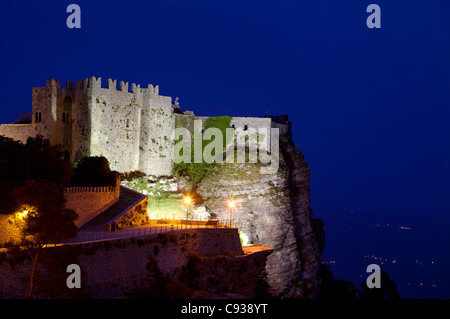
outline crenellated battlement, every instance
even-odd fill
[[[88,79],[82,79],[84,80],[80,80],[76,81],[76,90],[79,91],[86,90],[88,87]]]
[[[102,77],[92,77],[72,82],[70,81],[66,81],[66,89],[70,89],[78,91],[85,91],[88,89],[105,89],[121,92],[125,92],[137,94],[145,94],[147,93],[159,95],[159,85],[155,85],[149,84],[147,88],[141,88],[141,84],[131,83],[131,87],[129,82],[121,81],[120,80],[118,88],[118,81],[115,79],[108,78],[106,87],[102,87]],[[46,88],[57,89],[57,90],[61,89],[60,80],[51,79],[47,79]]]
[[[205,121],[208,117],[195,117],[192,112],[179,112],[176,99],[174,105],[170,96],[159,96],[159,85],[148,84],[147,88],[138,84],[109,78],[102,83],[102,77],[90,77],[74,82],[66,81],[65,87],[61,88],[60,80],[48,79],[45,87],[33,88],[32,123],[19,126],[10,125],[1,127],[0,132],[25,142],[28,136],[42,135],[56,145],[60,144],[74,162],[85,156],[104,156],[108,158],[112,169],[122,172],[126,172],[139,170],[149,175],[162,176],[171,174],[173,166],[172,158],[174,150],[173,135],[176,125],[175,121],[187,118],[189,123],[195,119]],[[264,137],[265,144],[261,146],[270,151],[272,135],[268,131],[273,128],[277,128],[281,134],[290,134],[290,123],[286,116],[274,117],[265,116],[265,118],[245,117],[232,117],[231,126],[240,134],[251,134],[258,129],[258,134]],[[76,194],[89,191],[94,193],[109,192],[105,187],[95,189],[67,189],[65,193]],[[267,130],[261,133],[261,129]]]
[[[74,82],[66,81],[66,89],[71,89],[75,90],[76,88],[76,82]]]
[[[46,86],[48,88],[50,88],[54,89],[52,88],[60,89],[60,80],[51,79],[47,79]]]

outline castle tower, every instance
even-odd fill
[[[149,85],[147,89],[141,89],[140,85],[121,81],[117,89],[118,80],[108,79],[106,87],[102,87],[102,82],[101,78],[92,77],[74,82],[66,82],[66,88],[61,88],[59,80],[48,79],[45,87],[33,88],[32,95],[32,124],[6,124],[0,126],[0,134],[25,142],[28,137],[40,135],[49,140],[54,145],[61,145],[73,162],[78,160],[85,156],[105,156],[109,161],[111,169],[123,172],[127,172],[139,170],[148,175],[171,175],[173,163],[173,135],[175,120],[172,110],[171,97],[159,96],[159,86]]]
[[[172,101],[171,97],[159,96],[159,86],[154,86],[150,84],[147,89],[141,89],[142,95],[141,127],[140,134],[139,170],[149,175],[159,176],[172,174],[173,162],[173,134],[175,126],[175,118],[172,112]]]
[[[46,87],[37,88],[33,88],[32,93],[32,123],[36,131],[36,135],[41,135],[45,138],[49,139],[52,143],[56,142],[55,137],[56,133],[54,132],[57,119],[57,91],[60,87],[59,81],[48,79]]]

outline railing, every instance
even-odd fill
[[[121,239],[145,236],[155,236],[161,233],[174,232],[188,229],[211,228],[234,228],[235,226],[234,221],[224,220],[210,220],[206,221],[196,220],[183,220],[179,223],[168,225],[155,225],[143,226],[135,228],[128,228],[115,231],[95,231],[84,233],[80,232],[77,237],[71,240],[66,241],[61,245],[68,245],[88,243]]]
[[[64,192],[67,193],[71,193],[90,192],[115,192],[117,188],[109,186],[105,186],[103,187],[68,187],[64,188]]]

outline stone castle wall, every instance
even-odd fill
[[[35,128],[34,128],[32,124],[2,124],[4,125],[0,125],[0,134],[21,142],[25,144],[28,138],[28,137],[32,137],[36,136]]]
[[[131,171],[139,170],[139,151],[140,129],[141,124],[140,117],[141,107],[138,94],[128,91],[128,83],[121,82],[121,90],[116,90],[116,81],[109,81],[109,88],[101,88],[100,80],[100,78],[95,81],[91,79],[91,86],[88,91],[88,99],[90,104],[91,114],[90,156],[105,156],[109,161],[111,169],[122,172]]]
[[[0,134],[24,142],[30,136],[40,135],[50,140],[53,145],[60,144],[70,155],[71,161],[76,161],[85,156],[105,156],[109,161],[111,169],[123,172],[140,170],[148,175],[170,175],[172,171],[172,162],[173,144],[172,135],[175,121],[172,111],[171,97],[159,96],[159,87],[151,85],[141,89],[139,85],[121,81],[118,89],[116,80],[109,79],[102,88],[102,79],[93,77],[75,82],[67,82],[66,88],[60,88],[60,81],[49,79],[46,87],[32,89],[32,124],[20,124],[0,125]]]
[[[175,125],[175,118],[172,112],[171,98],[158,95],[156,89],[153,93],[150,86],[143,98],[144,105],[148,105],[151,107],[145,107],[142,111],[141,142],[140,149],[140,170],[150,175],[162,176],[163,175],[171,175],[173,164],[172,160],[173,156],[173,133]]]
[[[79,216],[75,223],[77,227],[80,227],[106,209],[118,202],[120,193],[120,187],[73,187],[64,189],[64,196],[66,200],[65,207],[69,209],[73,209]]]
[[[245,134],[251,134],[257,134],[263,138],[260,148],[262,150],[270,150],[270,146],[271,140],[270,130],[272,126],[272,120],[269,118],[247,117],[232,117],[230,125],[235,130],[236,138],[241,135],[241,139],[245,138]],[[194,120],[201,120],[202,123],[208,119],[208,117],[199,116],[195,116]],[[234,143],[239,143],[237,139]],[[255,140],[256,142],[256,136],[254,136]]]
[[[82,271],[81,289],[94,298],[110,298],[123,297],[126,293],[149,285],[158,271],[178,281],[189,275],[197,283],[198,289],[221,292],[240,293],[249,298],[253,297],[256,280],[264,269],[265,260],[271,249],[263,247],[247,253],[242,250],[237,229],[191,229],[151,236],[100,242],[78,245],[46,248],[40,258],[51,258],[53,270],[59,262],[63,265],[59,268],[60,274],[49,274],[61,278],[61,290],[55,298],[62,298],[63,294],[78,293],[77,289],[68,289],[64,284],[68,274],[64,269],[70,264],[78,264]],[[31,266],[30,259],[13,259],[7,252],[0,253],[0,298],[23,298],[26,294]],[[197,268],[198,274],[185,272],[193,267]],[[58,284],[53,279],[51,288]],[[39,295],[35,297],[45,297],[45,295]],[[192,256],[198,257],[192,260]]]
[[[173,134],[175,127],[188,127],[193,134],[193,120],[205,121],[208,117],[197,116],[188,111],[183,114],[174,113],[171,98],[159,95],[159,86],[148,85],[148,88],[142,88],[137,84],[120,81],[118,89],[118,81],[110,79],[102,84],[102,78],[91,77],[75,82],[67,82],[66,88],[61,88],[59,80],[48,79],[46,87],[32,89],[32,123],[23,125],[0,125],[0,134],[25,142],[28,136],[40,135],[50,140],[52,144],[60,144],[70,155],[71,161],[76,161],[85,156],[105,156],[109,161],[111,169],[124,173],[139,170],[148,175],[162,176],[172,174],[174,145]],[[259,118],[255,117],[233,117],[231,124],[237,134],[248,134],[255,128],[257,135],[262,134],[264,138],[261,149],[271,150],[271,128],[280,128],[281,133],[290,130],[290,125],[277,123],[272,117]],[[261,134],[260,129],[265,130]]]

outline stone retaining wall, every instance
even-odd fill
[[[75,223],[78,228],[114,204],[118,202],[120,193],[120,187],[73,187],[71,188],[65,188],[64,195],[66,199],[66,208],[74,210],[79,216]]]
[[[258,249],[250,254],[243,251],[236,228],[230,229],[196,229],[177,231],[151,236],[100,242],[95,243],[47,248],[42,254],[42,261],[51,260],[51,266],[44,267],[48,276],[61,277],[47,282],[46,286],[37,289],[40,298],[51,297],[59,298],[70,297],[81,292],[92,298],[114,298],[124,296],[128,293],[156,284],[153,279],[159,275],[185,285],[195,280],[196,289],[228,293],[238,293],[250,298],[254,294],[256,279],[264,269],[266,256],[272,251],[268,248]],[[0,256],[0,298],[24,298],[32,262],[27,257],[19,257],[3,252]],[[69,289],[64,285],[68,275],[64,269],[71,263],[80,265],[82,273],[82,282],[81,289]]]

